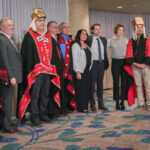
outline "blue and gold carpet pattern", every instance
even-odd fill
[[[115,110],[115,103],[112,97],[112,90],[108,90],[104,92],[104,98],[105,104],[109,109],[108,111],[104,111],[98,110],[97,112],[81,113],[75,112],[70,114],[66,116],[62,116],[56,119],[49,123],[45,124],[40,128],[36,128],[30,124],[30,120],[25,124],[19,124],[19,129],[23,131],[21,133],[13,134],[0,133],[0,135],[4,136],[4,140],[0,140],[0,149],[3,150],[150,150],[150,111],[144,110],[138,111],[133,109],[135,107],[129,108],[126,101],[126,111],[119,111]]]

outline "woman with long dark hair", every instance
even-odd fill
[[[90,93],[90,77],[91,59],[91,52],[88,47],[86,43],[86,41],[88,37],[87,31],[83,29],[82,29],[78,31],[76,36],[75,38],[75,42],[72,47],[73,66],[73,68],[75,77],[75,81],[76,99],[75,97],[77,104],[77,111],[82,112],[87,112],[88,110],[88,104]]]

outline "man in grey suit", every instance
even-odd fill
[[[14,25],[11,19],[9,18],[2,18],[0,21],[0,31],[1,29],[0,38],[0,100],[3,101],[3,109],[5,109],[4,114],[4,116],[2,120],[2,128],[4,132],[13,133],[17,132],[18,131],[16,127],[12,127],[14,126],[11,124],[12,102],[13,100],[14,86],[22,81],[22,59],[17,50],[13,40],[14,30]]]

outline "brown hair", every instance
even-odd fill
[[[93,29],[94,31],[95,26],[99,26],[100,28],[100,24],[96,23],[92,25],[90,29],[91,29],[91,34],[92,32]]]
[[[117,34],[118,29],[121,27],[123,27],[124,31],[125,29],[124,25],[120,24],[116,24],[118,25],[115,25],[114,29],[114,33]]]

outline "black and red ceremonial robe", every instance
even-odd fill
[[[58,37],[58,44],[64,44],[66,45],[65,56],[64,63],[65,61],[65,66],[63,70],[63,78],[68,80],[68,84],[64,86],[66,87],[63,88],[66,88],[72,96],[70,100],[70,105],[75,109],[77,109],[77,105],[75,101],[74,102],[75,92],[74,81],[73,70],[72,55],[71,49],[72,37],[66,42],[61,34]]]
[[[41,73],[48,74],[52,77],[51,80],[51,84],[52,82],[55,88],[53,91],[55,91],[54,95],[54,99],[55,101],[58,105],[60,108],[60,98],[59,91],[61,87],[60,86],[60,78],[58,74],[57,73],[57,69],[55,63],[58,60],[54,57],[52,57],[53,54],[51,53],[57,53],[57,51],[52,51],[51,37],[51,33],[47,33],[43,36],[42,36],[36,32],[34,32],[30,27],[29,32],[27,32],[25,36],[22,44],[21,53],[23,60],[23,80],[22,85],[25,90],[23,93],[23,95],[19,104],[19,115],[18,113],[20,120],[21,120],[31,99],[29,92],[30,89],[32,85],[35,81],[37,76]]]
[[[137,96],[136,90],[136,86],[134,81],[132,68],[131,66],[134,62],[135,64],[134,56],[133,58],[134,52],[134,47],[136,47],[136,41],[135,41],[132,39],[130,39],[128,43],[126,55],[126,65],[124,67],[125,69],[128,73],[128,78],[127,87],[128,91],[127,95],[129,106],[133,106],[131,105],[135,104],[135,102],[134,98],[138,97]],[[143,39],[147,41],[144,43],[146,44],[142,45],[142,49],[145,49],[145,58],[144,62],[145,64],[150,66],[150,38],[148,37],[147,39]]]

